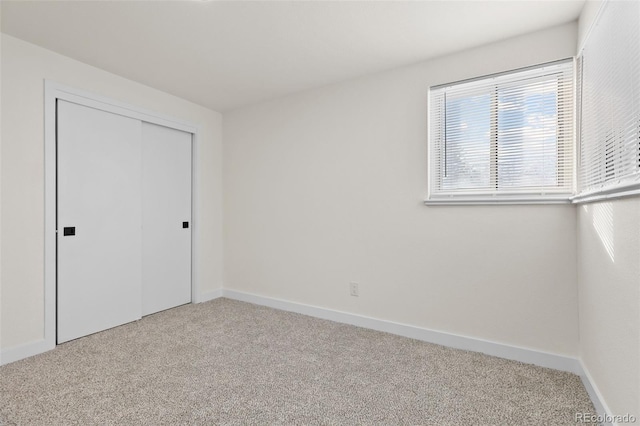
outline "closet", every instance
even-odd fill
[[[57,100],[57,344],[139,319],[143,316],[190,302],[191,298],[191,194],[192,134],[63,100]]]

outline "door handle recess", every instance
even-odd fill
[[[182,222],[182,228],[189,228],[189,222],[185,221],[186,222]]]
[[[75,227],[64,227],[63,230],[63,235],[66,236],[75,236]]]

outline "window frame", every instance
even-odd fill
[[[428,108],[427,115],[427,131],[428,135],[427,152],[428,165],[427,170],[427,198],[423,201],[427,205],[481,205],[504,204],[570,204],[576,189],[576,172],[577,158],[575,113],[576,109],[576,74],[575,57],[564,59],[464,80],[429,87],[427,101]],[[570,131],[570,142],[563,145],[572,147],[569,154],[571,157],[567,163],[571,165],[571,171],[557,174],[559,180],[570,179],[569,188],[563,187],[559,190],[538,188],[533,191],[528,189],[500,190],[491,191],[491,187],[498,186],[498,127],[494,124],[497,120],[492,119],[490,127],[490,183],[486,193],[480,191],[468,190],[452,191],[448,193],[434,191],[434,187],[437,183],[433,171],[441,160],[442,156],[435,153],[437,141],[433,140],[432,128],[434,124],[431,119],[433,90],[470,83],[483,80],[489,80],[504,76],[523,73],[548,67],[565,64],[571,62],[571,73],[572,77],[570,90],[573,98],[570,102],[558,103],[558,123],[562,115],[567,113],[560,108],[572,108],[573,118],[568,126]],[[491,96],[489,113],[493,117],[498,113],[497,104],[500,87],[507,87],[511,85],[516,85],[520,82],[507,82],[503,84],[497,83],[490,89]],[[558,140],[556,158],[558,162],[567,151],[561,149],[561,144]]]

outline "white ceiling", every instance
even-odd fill
[[[219,111],[225,111],[294,92],[408,64],[575,20],[583,7],[584,0],[552,1],[345,1],[225,1],[6,1],[2,2],[2,32]]]

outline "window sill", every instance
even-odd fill
[[[494,196],[474,197],[441,197],[424,200],[424,204],[428,206],[440,206],[463,205],[548,205],[571,204],[570,196],[565,194],[560,196],[538,197]]]
[[[577,204],[582,204],[594,202],[603,201],[622,198],[640,195],[640,182],[630,182],[632,183],[620,184],[609,187],[578,194],[570,198],[572,203]]]

